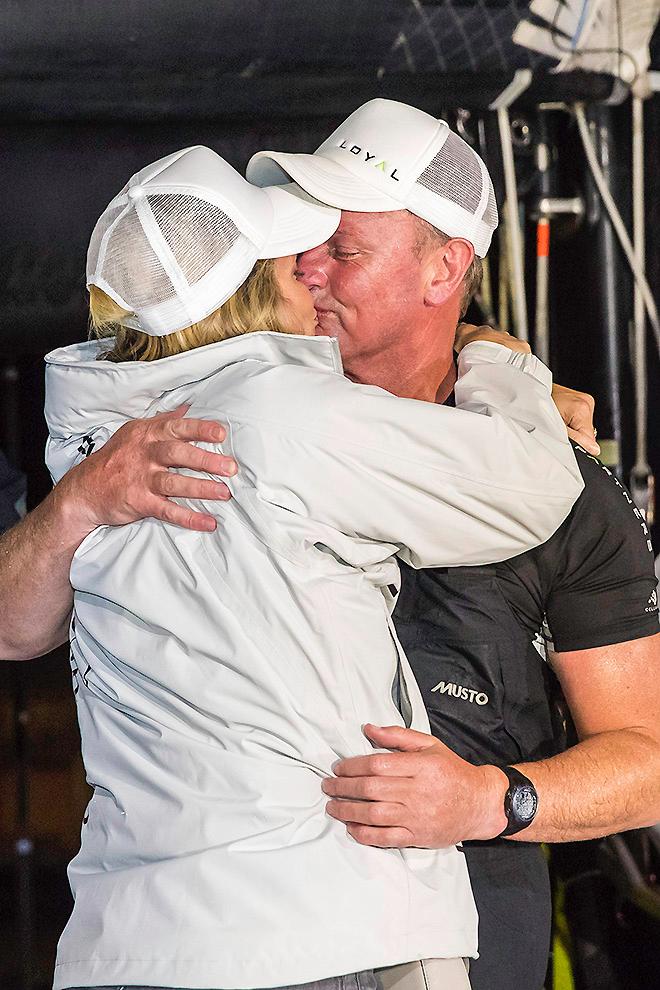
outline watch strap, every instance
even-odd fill
[[[497,838],[502,838],[516,834],[528,827],[534,819],[538,802],[536,790],[531,780],[514,767],[508,766],[499,767],[509,780],[509,785],[504,798],[504,809],[507,820],[507,825]],[[536,798],[536,805],[533,816],[526,820],[520,819],[515,812],[512,801],[514,791],[520,787],[530,788]]]

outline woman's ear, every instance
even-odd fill
[[[474,248],[468,241],[461,238],[451,238],[446,244],[437,246],[434,250],[430,252],[425,260],[425,289],[424,302],[430,306],[440,306],[445,304],[456,292],[461,290],[464,277],[474,258]]]

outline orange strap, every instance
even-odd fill
[[[550,247],[550,225],[549,220],[542,218],[537,222],[537,257],[549,257]]]

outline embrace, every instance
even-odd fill
[[[92,234],[86,266],[93,340],[52,351],[47,360],[48,465],[56,485],[52,495],[5,539],[17,571],[0,575],[11,587],[13,617],[0,640],[5,658],[36,656],[68,637],[86,772],[93,792],[69,874],[75,903],[58,948],[54,990],[93,988],[396,990],[541,990],[548,947],[549,899],[540,842],[594,837],[660,819],[657,629],[653,568],[643,528],[622,488],[597,461],[590,414],[580,393],[560,389],[526,345],[503,332],[459,323],[474,293],[498,218],[492,184],[481,158],[443,122],[401,103],[377,99],[356,110],[312,155],[259,152],[243,177],[207,147],[184,148],[134,174],[105,209]],[[559,680],[581,741],[567,749],[552,720],[552,691]],[[40,572],[54,585],[50,604],[35,606]],[[643,686],[634,698],[616,691],[631,678]],[[545,620],[554,641],[550,654],[540,633]]]

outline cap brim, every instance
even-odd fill
[[[337,230],[341,217],[340,211],[317,201],[294,184],[267,187],[263,189],[272,204],[274,217],[270,235],[260,249],[259,258],[264,259],[281,257],[298,254],[322,244]]]
[[[247,167],[246,176],[253,184],[261,186],[272,186],[293,180],[308,193],[323,203],[336,208],[353,212],[390,212],[405,209],[402,203],[380,192],[363,180],[355,176],[341,165],[320,155],[313,155],[263,151],[253,156]]]

